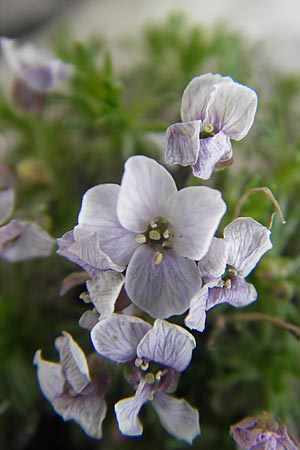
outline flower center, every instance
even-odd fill
[[[167,250],[172,248],[171,238],[173,237],[173,233],[168,228],[168,222],[163,218],[158,218],[150,221],[145,232],[137,235],[135,239],[137,243],[142,244],[146,243],[157,248],[158,250],[154,255],[153,261],[156,265],[161,263],[163,259],[163,255],[162,250]]]
[[[168,369],[159,365],[156,363],[152,361],[148,361],[144,360],[141,358],[136,358],[135,363],[136,368],[140,371],[142,377],[145,381],[148,384],[152,385],[160,381],[162,377],[166,375],[168,373]]]
[[[212,124],[208,122],[208,123],[205,124],[203,129],[201,130],[200,134],[200,138],[206,138],[214,136],[214,128]]]
[[[224,287],[228,289],[232,288],[231,287],[231,279],[237,276],[237,272],[235,268],[229,265],[226,265],[226,268],[224,274],[223,274],[221,279],[219,282],[219,287]]]

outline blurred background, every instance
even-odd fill
[[[1,65],[0,107],[1,161],[14,175],[17,199],[14,215],[39,222],[55,239],[75,226],[83,192],[90,187],[103,182],[120,182],[124,162],[130,155],[141,153],[162,160],[165,130],[172,123],[180,120],[181,95],[188,82],[195,76],[209,71],[222,73],[250,86],[258,92],[259,106],[256,120],[248,136],[242,142],[234,143],[235,163],[205,183],[193,179],[188,169],[173,167],[172,172],[179,187],[194,184],[206,184],[220,189],[229,207],[219,232],[231,220],[235,206],[243,193],[253,187],[268,186],[279,201],[287,222],[284,227],[276,216],[272,229],[273,250],[264,257],[249,280],[254,283],[259,294],[258,301],[243,311],[275,316],[300,327],[300,236],[299,232],[300,146],[300,1],[288,0],[283,3],[275,0],[163,0],[1,0],[1,35],[17,38],[19,42],[31,41],[42,48],[50,48],[55,55],[74,66],[74,75],[67,86],[47,96],[42,114],[31,114],[19,107],[10,89],[11,75],[2,60]],[[42,348],[45,359],[58,361],[53,341],[63,330],[70,331],[86,353],[92,352],[87,331],[78,327],[78,318],[88,308],[79,298],[85,286],[76,287],[63,296],[59,295],[62,279],[79,267],[54,253],[47,258],[14,263],[0,261],[0,448],[7,450],[65,449],[76,450],[152,449],[154,445],[161,449],[183,449],[189,447],[169,436],[163,429],[150,406],[143,411],[144,435],[139,439],[124,438],[119,434],[113,415],[113,402],[133,393],[120,376],[120,370],[110,366],[113,381],[108,396],[108,415],[104,423],[104,436],[102,441],[89,440],[76,424],[63,422],[54,412],[39,390],[32,361],[35,350]],[[229,306],[223,305],[210,312],[205,334],[194,333],[198,346],[191,365],[182,376],[177,393],[199,408],[202,434],[192,446],[201,450],[234,449],[235,445],[228,434],[229,424],[265,409],[283,420],[295,436],[300,435],[300,342],[290,333],[265,321],[239,320],[232,317],[237,311]],[[251,216],[267,226],[274,208],[263,195],[258,194],[247,198],[240,215]]]

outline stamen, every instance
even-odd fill
[[[170,236],[169,231],[167,228],[163,233],[163,235],[164,239],[168,239]]]
[[[150,223],[151,228],[155,229],[155,227],[156,229],[158,225],[156,225],[158,224],[153,221],[155,220],[151,220]]]
[[[137,368],[141,367],[142,363],[143,365],[143,360],[140,358],[136,358],[135,363],[135,365]]]
[[[135,237],[135,241],[140,244],[146,243],[146,239],[145,235],[141,234],[139,234]]]
[[[155,265],[156,264],[157,265],[161,263],[163,259],[163,254],[161,252],[157,251],[154,255],[153,261]]]
[[[155,230],[151,230],[149,234],[149,238],[153,240],[159,241],[161,239],[161,235],[159,231]]]
[[[148,394],[148,398],[151,402],[153,400],[154,394],[152,391]]]
[[[145,376],[145,380],[147,384],[154,384],[155,382],[155,377],[153,373],[152,372],[148,372]]]
[[[149,368],[149,364],[147,361],[146,363],[142,363],[140,367],[143,371],[145,371]]]
[[[162,376],[162,372],[160,369],[157,373],[156,371],[155,378],[158,382],[161,378]]]
[[[225,287],[228,289],[232,288],[231,287],[231,279],[227,279],[225,282]]]
[[[203,132],[210,134],[214,131],[213,125],[210,123],[206,123],[204,127]]]

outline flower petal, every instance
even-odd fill
[[[206,311],[208,295],[208,286],[204,285],[197,293],[192,299],[190,306],[189,313],[185,319],[185,324],[188,328],[197,330],[201,332],[204,330],[205,326],[206,315]]]
[[[165,156],[165,160],[167,164],[179,164],[185,166],[194,164],[197,160],[200,146],[199,137],[200,133],[201,121],[194,121],[182,123],[177,123],[172,125],[168,128],[166,133],[167,141],[167,146]]]
[[[206,119],[211,123],[217,131],[222,131],[232,139],[239,140],[246,136],[253,123],[257,107],[257,96],[256,92],[248,87],[233,81],[229,82],[223,82],[218,84],[212,93],[207,108],[207,112]]]
[[[99,272],[95,278],[86,282],[87,288],[92,302],[101,316],[101,318],[114,312],[115,307],[115,303],[120,293],[122,286],[124,283],[124,276],[118,272],[110,270],[102,272]]]
[[[264,253],[268,250],[272,248],[272,244],[270,240],[270,230],[253,219],[249,217],[239,217],[224,228],[224,238],[229,244],[228,264],[232,266],[237,270],[240,277],[245,277],[250,273]]]
[[[107,255],[101,250],[99,237],[96,232],[84,228],[79,225],[76,229],[76,233],[72,230],[64,234],[61,238],[57,239],[58,249],[57,253],[62,256],[79,265],[86,270],[91,277],[95,277],[100,270],[106,270],[110,269],[118,271],[123,271],[125,267],[114,264],[108,255]]]
[[[227,136],[221,131],[214,136],[200,139],[200,147],[197,160],[193,166],[193,172],[195,176],[204,179],[209,179],[214,170],[219,164],[224,165],[232,159],[232,148],[230,140],[228,136]]]
[[[81,316],[79,320],[79,326],[83,328],[87,329],[90,331],[92,330],[94,326],[98,323],[99,319],[99,315],[96,310],[95,308],[92,310],[88,310],[84,312]]]
[[[115,409],[116,417],[118,422],[119,428],[122,434],[130,436],[138,436],[142,434],[143,430],[142,424],[138,418],[138,414],[142,406],[148,399],[151,388],[150,384],[145,384],[141,382],[138,387],[135,396],[127,398],[121,400],[115,404]]]
[[[139,318],[131,316],[127,316],[119,314],[114,314],[100,321],[91,331],[91,339],[96,351],[102,356],[115,362],[121,363],[133,360],[136,356],[137,347],[140,341],[146,333],[151,327],[151,325]]]
[[[0,228],[0,257],[10,262],[22,261],[27,259],[48,256],[52,251],[55,241],[52,237],[35,222],[12,220],[12,221]]]
[[[189,260],[177,254],[172,250],[167,250],[163,252],[163,259],[159,264],[155,264],[154,259],[157,250],[147,245],[143,245],[135,251],[130,261],[126,272],[125,283],[125,289],[129,297],[134,304],[155,318],[159,317],[164,318],[180,314],[187,310],[191,299],[201,284],[201,278],[197,267],[194,261]]]
[[[76,286],[78,286],[85,283],[89,277],[89,276],[86,271],[75,271],[66,276],[62,281],[59,293],[62,296],[66,294],[69,290]]]
[[[207,306],[207,310],[208,310],[217,305],[223,303],[228,303],[233,306],[238,307],[243,307],[248,305],[257,299],[257,295],[256,290],[252,284],[248,283],[243,279],[238,277],[231,278],[231,288],[225,287],[227,286],[210,288],[208,294]]]
[[[67,381],[72,387],[76,393],[80,393],[89,383],[91,379],[90,378],[89,370],[86,358],[82,350],[74,340],[70,334],[66,332],[63,332],[63,336],[58,337],[55,341],[55,345],[60,355],[60,360],[63,372]]]
[[[161,392],[157,392],[154,396],[153,405],[159,417],[162,424],[168,432],[178,439],[183,440],[191,444],[196,437],[200,435],[199,416],[198,410],[194,408],[184,399],[177,399],[169,395],[167,395]]]
[[[208,251],[204,257],[200,260],[198,265],[200,273],[204,280],[205,284],[207,284],[211,287],[215,286],[219,281],[221,277],[224,273],[226,268],[227,261],[229,248],[228,243],[226,240],[214,237],[213,238],[211,244]]]
[[[185,122],[195,120],[204,120],[205,118],[207,105],[212,93],[217,85],[225,80],[232,80],[228,77],[223,77],[218,74],[214,74],[209,73],[193,78],[186,88],[183,94],[182,98],[181,113],[182,121]]]
[[[146,358],[174,369],[178,372],[182,372],[189,364],[192,356],[192,352],[196,345],[194,337],[185,329],[177,325],[172,324],[158,318],[154,323],[153,328],[147,332],[137,347],[137,355],[141,358]]]
[[[168,198],[177,191],[175,182],[167,170],[153,159],[142,156],[133,156],[126,161],[124,173],[121,184],[121,188],[117,208],[117,212],[119,220],[123,227],[134,232],[139,233],[145,231],[150,220],[162,216],[162,209]]]
[[[139,246],[135,240],[136,234],[124,229],[117,216],[117,204],[120,193],[120,186],[115,184],[103,184],[90,189],[84,194],[81,208],[78,219],[78,223],[86,229],[96,232],[101,246],[101,250],[109,256],[115,264],[126,266],[133,252]],[[76,227],[74,231],[75,239],[76,237]]]
[[[0,187],[0,224],[6,220],[8,219],[12,212],[14,205],[15,197],[15,193],[14,189],[10,188],[1,189]]]
[[[102,423],[106,415],[106,409],[107,411],[106,403],[103,399],[106,389],[106,385],[100,377],[93,380],[82,393],[82,395],[73,396],[67,393],[53,400],[53,405],[56,412],[62,416],[65,421],[70,420],[75,420],[90,437],[100,439],[102,436]]]
[[[41,350],[39,350],[35,353],[33,362],[37,367],[37,374],[40,387],[45,397],[51,402],[56,398],[62,394],[64,390],[65,378],[62,371],[61,365],[56,363],[49,362],[41,358]]]
[[[226,209],[226,206],[219,191],[205,186],[193,186],[182,189],[171,198],[167,205],[165,217],[171,223],[174,230],[173,249],[182,256],[195,260],[199,260],[207,253],[213,236]]]

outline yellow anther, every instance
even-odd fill
[[[167,228],[163,233],[163,237],[164,239],[168,239],[170,236],[169,231]]]
[[[159,264],[162,262],[163,258],[163,254],[161,252],[157,251],[154,255],[153,260],[154,264],[158,265]]]
[[[203,132],[208,133],[206,134],[211,134],[214,130],[213,125],[210,123],[206,123],[204,127]]]
[[[143,360],[140,358],[136,358],[135,363],[135,365],[137,368],[141,367],[142,363],[143,365]]]
[[[151,220],[150,223],[151,228],[155,229],[155,227],[156,229],[158,225],[156,225],[158,224],[153,221],[155,220]]]
[[[149,234],[149,238],[153,240],[156,240],[157,241],[161,239],[161,235],[159,231],[157,230],[151,230]]]
[[[146,239],[145,235],[141,234],[139,234],[135,237],[135,241],[140,244],[146,243]]]
[[[153,373],[152,372],[148,372],[145,376],[145,380],[147,384],[154,384],[156,380],[155,381],[155,377]]]
[[[151,391],[148,395],[148,400],[152,401],[154,396],[154,393]]]
[[[145,371],[149,368],[149,364],[147,361],[146,363],[142,363],[140,366],[140,368],[144,371]]]
[[[231,279],[227,279],[225,282],[225,287],[228,289],[232,288],[231,287]]]
[[[155,378],[158,382],[161,378],[162,376],[162,372],[160,369],[157,373],[156,371]]]

